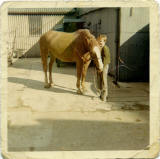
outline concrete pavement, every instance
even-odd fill
[[[149,88],[148,83],[120,83],[121,88],[115,88],[109,77],[109,101],[106,103],[101,101],[96,94],[93,84],[93,77],[92,68],[89,68],[86,81],[88,91],[86,95],[77,95],[76,90],[76,70],[73,65],[58,68],[54,64],[53,73],[53,80],[55,84],[54,88],[46,89],[44,87],[44,76],[42,69],[40,58],[30,58],[26,59],[18,59],[13,65],[8,68],[8,151],[39,151],[74,150],[78,151],[83,150],[133,150],[144,149],[149,143]]]

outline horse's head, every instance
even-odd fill
[[[88,50],[90,53],[90,55],[94,62],[98,71],[101,72],[103,71],[103,64],[101,56],[101,50],[99,45],[95,37],[88,31],[87,32],[87,36],[86,34],[85,39],[87,44]]]
[[[98,71],[102,72],[103,70],[103,63],[101,58],[101,54],[100,47],[98,45],[94,45],[91,50],[90,53],[91,57],[93,60],[95,64],[97,69],[98,69]]]

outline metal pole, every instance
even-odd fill
[[[116,65],[115,80],[116,85],[118,80],[119,76],[118,78],[119,74],[119,62],[120,48],[120,17],[121,19],[120,15],[121,17],[120,12],[120,8],[118,8],[117,11],[117,30],[116,45]]]

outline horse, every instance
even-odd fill
[[[88,67],[92,59],[98,71],[101,72],[103,71],[103,63],[101,58],[101,54],[99,45],[95,37],[90,32],[88,29],[80,29],[76,31],[71,33],[69,33],[51,30],[45,33],[41,36],[39,41],[40,47],[40,52],[43,69],[45,76],[45,83],[44,87],[46,88],[50,88],[53,84],[52,77],[52,66],[56,58],[64,62],[76,62],[77,78],[77,84],[76,82],[77,89],[77,93],[79,94],[83,94],[87,91],[85,87],[85,80]],[[48,55],[50,55],[49,70],[49,81],[48,83],[47,70],[47,63]]]
[[[101,52],[101,56],[103,64],[103,71],[101,72],[97,72],[97,83],[100,94],[100,96],[101,100],[106,101],[108,97],[108,82],[107,78],[108,72],[110,61],[110,52],[109,48],[106,44],[107,40],[107,36],[102,34],[101,34],[97,37],[97,41],[100,47]]]

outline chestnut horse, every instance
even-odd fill
[[[40,47],[40,51],[43,67],[43,68],[45,75],[45,88],[49,88],[53,84],[52,77],[52,66],[56,58],[64,62],[74,62],[76,63],[77,73],[77,81],[76,85],[78,90],[77,89],[77,93],[82,94],[86,91],[85,84],[85,79],[87,70],[90,63],[92,59],[100,73],[103,69],[103,64],[102,62],[100,48],[98,43],[95,37],[86,29],[81,29],[75,32],[71,33],[70,33],[55,31],[49,31],[44,34],[41,36],[39,41]],[[47,63],[48,55],[50,55],[49,70],[49,81],[48,83],[47,72]]]

